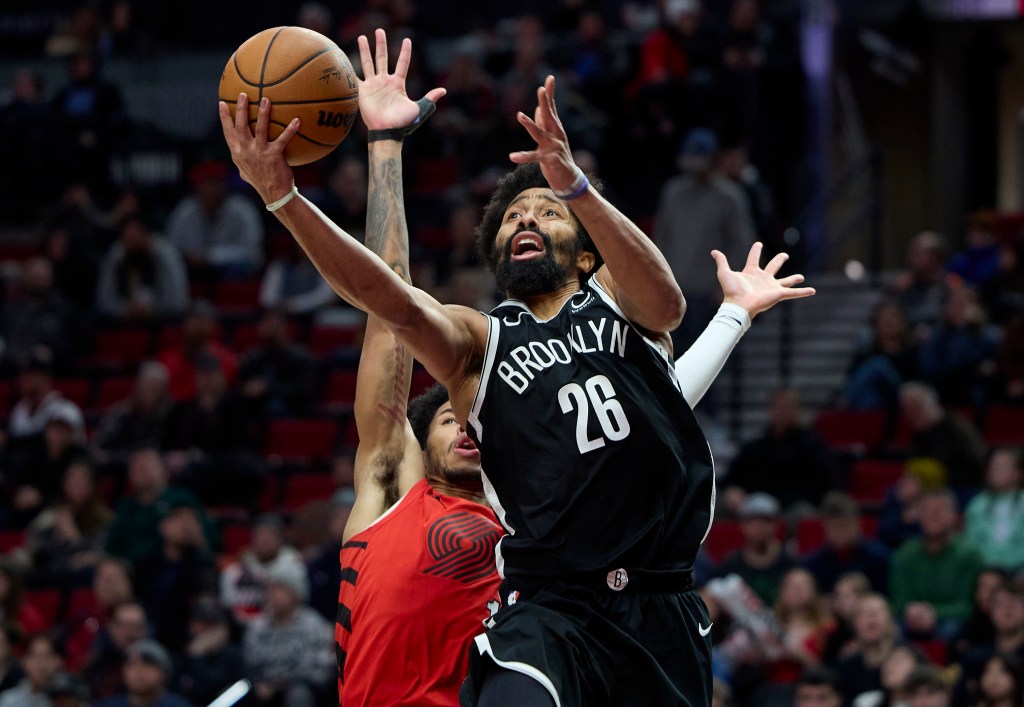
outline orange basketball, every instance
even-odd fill
[[[275,139],[295,116],[300,119],[300,127],[287,146],[284,155],[291,166],[306,164],[325,156],[340,144],[348,134],[356,118],[358,91],[355,73],[349,60],[333,41],[314,31],[299,27],[284,26],[264,30],[245,41],[229,59],[220,80],[219,97],[229,105],[233,118],[239,93],[247,93],[249,100],[249,124],[255,126],[260,98],[267,96],[271,101],[269,139]]]

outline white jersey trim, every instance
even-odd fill
[[[532,678],[538,682],[548,691],[556,707],[561,707],[559,696],[550,678],[537,668],[528,664],[516,661],[503,661],[496,656],[486,634],[481,634],[474,637],[474,642],[481,656],[486,655],[497,665],[502,668],[514,671]]]
[[[520,308],[530,315],[537,323],[545,323],[551,321],[560,315],[567,303],[571,302],[578,294],[583,294],[584,290],[578,290],[566,299],[559,308],[557,312],[552,315],[549,319],[541,319],[530,309],[528,305],[520,300],[514,299],[507,299],[500,303],[496,308],[508,305]]]
[[[476,392],[471,409],[468,415],[468,422],[473,428],[479,442],[483,443],[483,431],[482,424],[479,419],[479,414],[486,396],[486,390],[494,363],[500,332],[500,324],[497,318],[486,314],[482,315],[487,317],[488,327],[488,333],[483,362]]]
[[[506,510],[503,506],[493,486],[485,472],[481,471],[481,478],[485,497],[494,512],[503,526],[510,536],[515,534],[515,529],[510,526],[506,519]],[[504,536],[496,543],[495,550],[496,569],[500,577],[504,580],[504,560],[501,550],[501,541],[508,536]]]

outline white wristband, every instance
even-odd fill
[[[273,212],[281,208],[293,199],[298,193],[297,185],[293,185],[292,189],[283,197],[273,202],[266,204],[266,211]]]

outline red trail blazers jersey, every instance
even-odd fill
[[[422,479],[394,506],[370,526],[350,539],[340,551],[341,575],[336,630],[339,677],[339,704],[344,707],[399,706],[458,706],[458,691],[468,671],[468,649],[473,637],[482,631],[482,624],[497,607],[498,576],[495,569],[494,547],[503,533],[492,511],[483,505],[440,494]]]

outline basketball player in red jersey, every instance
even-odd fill
[[[456,421],[445,390],[439,386],[408,404],[413,358],[379,318],[368,317],[356,388],[355,415],[360,440],[355,463],[356,500],[345,531],[336,633],[339,674],[339,703],[345,707],[458,705],[458,691],[467,672],[470,641],[497,606],[498,575],[495,570],[494,546],[504,531],[483,498],[479,453]],[[381,32],[377,38],[375,66],[366,37],[358,38],[364,79],[359,85],[360,113],[370,132],[366,245],[408,282],[408,240],[402,193],[401,148],[407,125],[421,123],[445,91],[434,88],[419,105],[405,94],[405,77],[411,54],[410,40],[404,40],[394,73],[388,73],[387,44]]]

